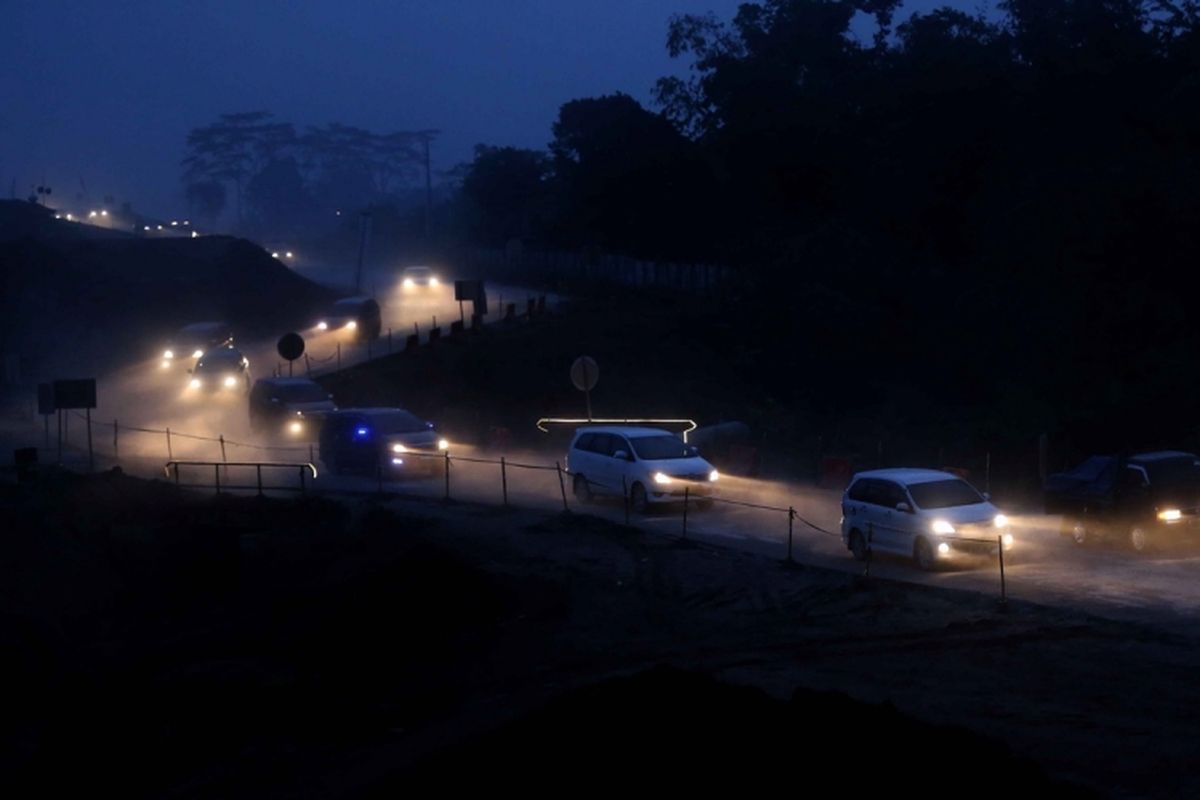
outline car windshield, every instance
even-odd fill
[[[429,430],[430,426],[409,412],[399,410],[378,415],[372,418],[371,424],[384,434],[401,434],[414,433]]]
[[[362,307],[362,302],[354,300],[344,300],[336,302],[333,306],[333,310],[334,314],[345,315],[350,315],[358,313]]]
[[[695,450],[675,436],[666,434],[657,436],[637,437],[630,437],[636,455],[642,460],[655,460],[689,458],[696,455]]]
[[[328,392],[315,382],[279,386],[278,394],[284,401],[292,403],[314,402],[325,401],[329,399]]]
[[[971,485],[960,479],[949,479],[909,485],[908,488],[913,500],[919,508],[932,509],[978,504],[984,502],[983,498]]]
[[[1180,490],[1193,491],[1200,489],[1200,460],[1192,456],[1164,459],[1149,462],[1144,464],[1152,485],[1155,489],[1170,491]]]
[[[218,350],[204,355],[197,363],[195,369],[199,371],[214,370],[241,369],[243,356],[238,350]]]
[[[409,277],[426,277],[431,273],[431,269],[427,267],[412,267],[405,270]]]

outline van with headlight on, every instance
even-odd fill
[[[434,425],[401,408],[355,408],[329,412],[323,419],[319,440],[319,457],[326,469],[335,474],[383,475],[390,478],[427,474],[442,470],[444,466],[440,457],[451,447],[449,441],[438,433]]]
[[[437,288],[440,284],[439,279],[430,267],[426,266],[411,266],[404,269],[402,275],[402,287],[405,289],[415,289],[419,287]]]
[[[246,393],[250,387],[249,362],[239,349],[230,346],[213,349],[203,354],[189,372],[187,391],[194,393]]]
[[[910,557],[920,569],[930,570],[960,554],[995,554],[1002,545],[1007,553],[1014,545],[1009,519],[992,504],[989,498],[957,475],[937,470],[911,468],[891,468],[856,473],[842,497],[842,542],[858,560],[865,560],[874,552]]]
[[[249,395],[249,417],[252,430],[274,437],[282,437],[290,440],[305,441],[314,440],[319,430],[323,417],[337,408],[330,393],[313,380],[303,377],[272,377],[256,379]]]
[[[353,338],[362,340],[379,338],[382,327],[380,305],[373,299],[368,297],[350,297],[336,301],[325,315],[318,320],[315,327],[318,332],[344,332],[350,334]]]
[[[161,354],[159,366],[166,371],[178,364],[192,364],[210,350],[230,346],[233,342],[233,334],[229,324],[221,321],[208,321],[190,324],[182,328],[170,338]]]
[[[644,514],[652,505],[683,502],[686,493],[702,506],[710,505],[719,473],[696,449],[671,432],[655,428],[631,426],[590,426],[577,429],[567,455],[568,469],[572,476],[574,494],[580,502],[587,502],[597,495],[624,496],[627,492],[632,508]]]

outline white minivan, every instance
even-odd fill
[[[995,553],[1002,543],[1006,552],[1012,548],[1013,541],[1008,518],[968,482],[951,473],[929,469],[893,468],[856,473],[843,495],[841,529],[843,542],[857,560],[865,560],[872,551],[911,557],[921,569],[931,569],[957,553]]]
[[[632,426],[579,427],[574,436],[567,457],[568,470],[573,476],[573,492],[580,502],[587,502],[597,495],[628,496],[633,509],[643,513],[651,504],[683,501],[686,487],[689,498],[695,497],[703,506],[709,504],[719,473],[693,447],[666,430]]]

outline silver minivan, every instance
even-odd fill
[[[587,502],[597,495],[628,496],[633,509],[644,512],[650,505],[683,501],[686,487],[688,498],[696,498],[701,505],[709,505],[719,475],[716,469],[678,436],[662,429],[628,426],[579,427],[574,436],[567,457],[568,469],[572,475],[574,495],[581,502]]]
[[[866,560],[872,551],[910,557],[922,569],[932,569],[957,553],[995,553],[1002,544],[1006,552],[1014,546],[1009,519],[969,483],[958,476],[944,471],[910,468],[894,468],[860,472],[853,477],[843,496],[841,532],[843,542],[857,560]]]

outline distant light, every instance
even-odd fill
[[[285,257],[289,259],[293,258],[293,254],[292,251],[286,251],[285,253]]]
[[[170,223],[171,226],[176,226],[178,225],[178,221],[174,220],[173,219]]]
[[[193,389],[198,389],[203,384],[199,378],[192,378],[189,383],[189,387]]]
[[[54,219],[62,219],[62,216],[59,214],[55,214],[54,217]]]
[[[189,220],[185,220],[181,223],[185,226],[191,225]]]
[[[317,325],[318,330],[325,331],[328,327],[328,323],[324,321],[320,321]]]
[[[157,225],[157,230],[163,230],[163,226],[161,225]]]
[[[414,286],[414,282],[412,278],[404,278],[402,285],[406,288],[410,288]]]
[[[198,359],[202,357],[203,353],[202,349],[197,349],[193,351],[192,356],[193,358]]]
[[[97,212],[93,210],[88,213],[88,218],[93,218],[97,216]]]
[[[714,469],[709,473],[709,481],[716,481],[720,478],[718,470]]]
[[[69,221],[73,221],[73,215],[69,213],[66,215],[66,219]]]
[[[198,233],[198,232],[194,230],[192,231],[191,232],[191,238],[197,238],[199,234]]]
[[[163,356],[164,359],[173,359],[174,355],[173,350],[169,349],[164,351]]]
[[[272,257],[278,259],[280,254],[276,251],[271,252]]]
[[[391,463],[394,465],[400,466],[404,463],[402,459],[398,458],[392,458]]]
[[[356,321],[352,320],[344,327],[350,330],[354,330],[358,327]]]
[[[439,280],[435,277],[431,277],[429,280],[429,285],[433,287],[439,286]]]
[[[437,446],[439,450],[445,451],[449,449],[450,444],[446,438],[442,438],[438,440]]]
[[[233,375],[225,377],[223,383],[225,387],[229,388],[233,388],[236,384],[236,379]]]
[[[165,359],[161,361],[160,367],[164,369],[169,368],[171,364],[170,360]]]
[[[398,443],[394,444],[392,448],[393,452],[401,454],[407,452],[407,447],[402,444]]]
[[[355,438],[366,438],[369,434],[369,429],[365,427],[360,427],[355,429]]]
[[[1002,538],[1002,543],[1004,547],[1012,547],[1014,540],[1012,533],[1005,533]]]
[[[107,210],[101,210],[100,215],[106,217],[109,215]]]
[[[289,426],[290,431],[294,434],[298,434],[302,432],[303,428],[303,424],[298,421],[292,421]]]
[[[334,215],[341,216],[342,212],[340,210],[336,210]]]
[[[151,229],[152,228],[148,225],[147,225],[145,226],[144,227],[144,231],[150,231]]]

